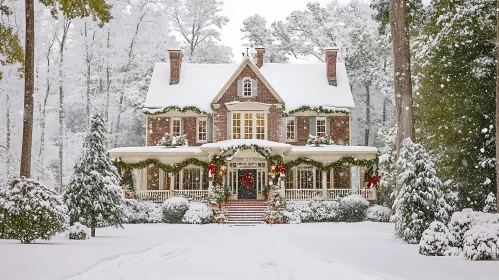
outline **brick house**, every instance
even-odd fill
[[[347,165],[335,168],[319,169],[308,163],[314,161],[325,165],[347,157],[363,160],[376,159],[376,147],[350,146],[351,121],[349,113],[354,104],[345,65],[336,62],[337,48],[325,49],[326,63],[304,64],[286,64],[264,63],[264,48],[256,48],[256,64],[247,56],[240,63],[226,64],[194,64],[182,63],[183,53],[179,50],[169,50],[170,63],[156,63],[143,110],[146,115],[146,147],[129,147],[112,149],[110,153],[112,157],[128,164],[143,162],[153,158],[155,162],[134,171],[136,195],[143,198],[165,199],[177,193],[195,198],[203,196],[213,184],[211,175],[206,166],[186,165],[178,172],[167,173],[156,162],[172,167],[190,158],[209,163],[216,155],[231,152],[215,174],[230,193],[229,199],[264,199],[263,190],[269,184],[279,184],[282,194],[288,199],[310,199],[315,198],[334,199],[352,192],[360,194],[371,200],[376,199],[374,190],[368,189],[363,181],[363,167]],[[265,149],[269,155],[279,155],[284,163],[306,158],[308,160],[287,169],[276,177],[278,167],[253,149],[240,149],[250,144]],[[177,138],[185,135],[188,144],[181,147],[168,148],[157,145],[166,133]],[[307,145],[311,136],[324,138],[329,135],[334,145]],[[251,185],[243,186],[241,178],[248,175],[253,179]]]

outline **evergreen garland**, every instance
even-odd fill
[[[286,117],[293,114],[308,111],[313,111],[317,113],[326,114],[332,114],[339,113],[347,115],[350,115],[350,112],[348,110],[340,109],[327,109],[322,106],[316,107],[304,106],[302,106],[298,108],[282,114],[284,115],[282,116]]]
[[[165,114],[172,110],[174,110],[183,113],[190,111],[194,112],[198,114],[211,116],[212,114],[201,110],[198,108],[194,106],[188,106],[181,108],[183,107],[175,106],[168,106],[167,108],[166,106],[163,110],[159,111],[153,113],[148,111],[144,111],[144,114],[149,115],[156,115]]]

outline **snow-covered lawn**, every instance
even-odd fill
[[[417,246],[405,244],[393,237],[393,224],[364,222],[351,224],[333,223],[243,227],[233,227],[218,225],[177,225],[159,224],[125,225],[125,230],[106,228],[97,230],[98,237],[84,241],[70,241],[59,235],[50,241],[27,245],[22,245],[13,240],[0,240],[0,279],[51,279],[195,279],[315,279],[346,279],[350,280],[365,279],[436,279],[440,280],[477,279],[494,279],[499,274],[499,261],[472,262],[459,257],[427,257],[419,255]]]

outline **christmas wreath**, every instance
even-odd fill
[[[371,188],[369,187],[374,186],[380,181],[381,177],[382,176],[376,175],[378,176],[372,176],[369,171],[370,170],[366,170],[364,174],[364,182],[367,182],[367,188]]]
[[[245,186],[247,190],[251,190],[250,189],[253,184],[253,175],[248,171],[244,174],[245,175],[241,177],[240,182]]]

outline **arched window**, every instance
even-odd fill
[[[252,96],[252,80],[249,78],[244,78],[243,81],[243,96],[248,97]]]

